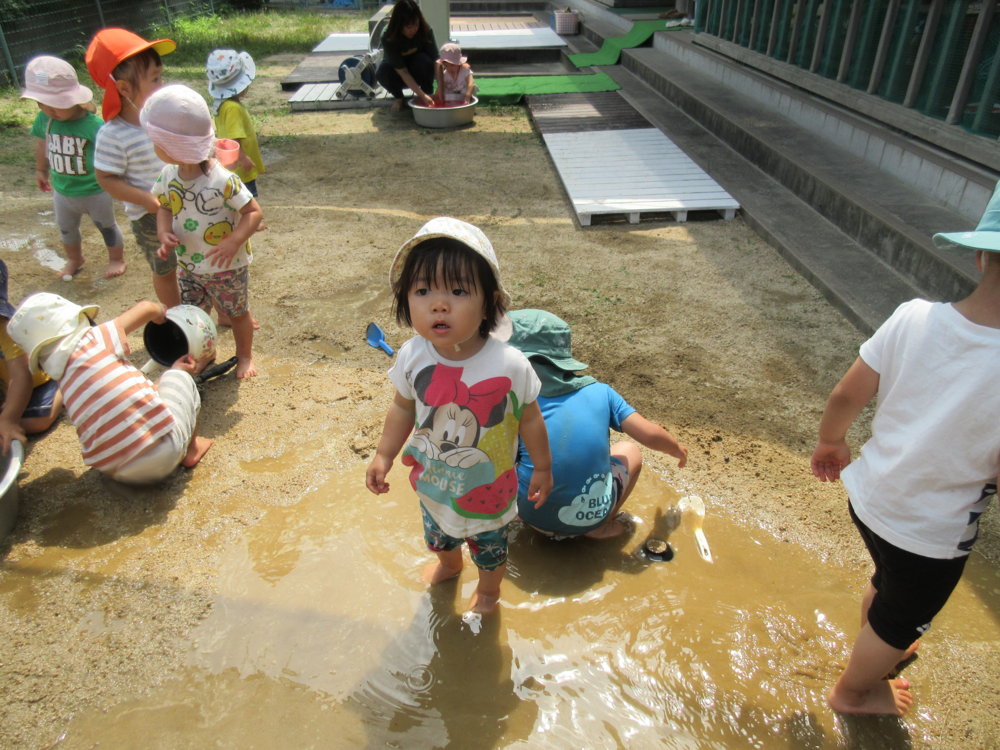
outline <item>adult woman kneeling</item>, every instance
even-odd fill
[[[404,103],[403,88],[408,86],[422,106],[432,106],[432,98],[435,75],[435,62],[438,56],[438,50],[432,29],[427,23],[415,0],[399,0],[395,5],[381,40],[380,45],[383,51],[383,59],[376,71],[377,82],[394,97],[392,112],[401,112]]]

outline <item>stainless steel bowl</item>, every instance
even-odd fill
[[[441,128],[461,126],[472,122],[475,114],[475,109],[478,103],[478,98],[474,96],[469,104],[457,107],[433,108],[421,106],[416,99],[410,99],[409,104],[413,112],[414,118],[417,124],[429,128]]]

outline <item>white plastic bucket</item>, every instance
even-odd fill
[[[148,323],[144,329],[143,338],[146,349],[152,360],[163,366],[170,367],[183,356],[190,354],[196,361],[215,351],[217,335],[216,325],[209,315],[199,308],[191,305],[180,305],[167,310],[164,324]]]

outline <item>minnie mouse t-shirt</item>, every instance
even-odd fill
[[[525,405],[536,401],[541,385],[527,358],[518,350],[490,336],[482,350],[469,360],[455,361],[443,359],[426,339],[416,336],[401,347],[388,376],[404,398],[416,401],[415,430],[400,460],[410,468],[410,482],[426,510],[445,533],[459,539],[504,527],[516,516],[518,487],[515,463],[520,418]]]

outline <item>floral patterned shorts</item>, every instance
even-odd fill
[[[509,524],[493,530],[462,539],[449,536],[440,528],[421,503],[425,540],[429,550],[433,552],[446,552],[461,546],[464,540],[468,544],[471,557],[477,568],[488,571],[496,569],[506,562],[508,554],[508,536]]]
[[[194,305],[210,313],[213,300],[221,312],[232,318],[249,313],[249,266],[244,266],[240,268],[225,270],[208,274],[199,274],[181,270],[178,279],[183,304]]]

